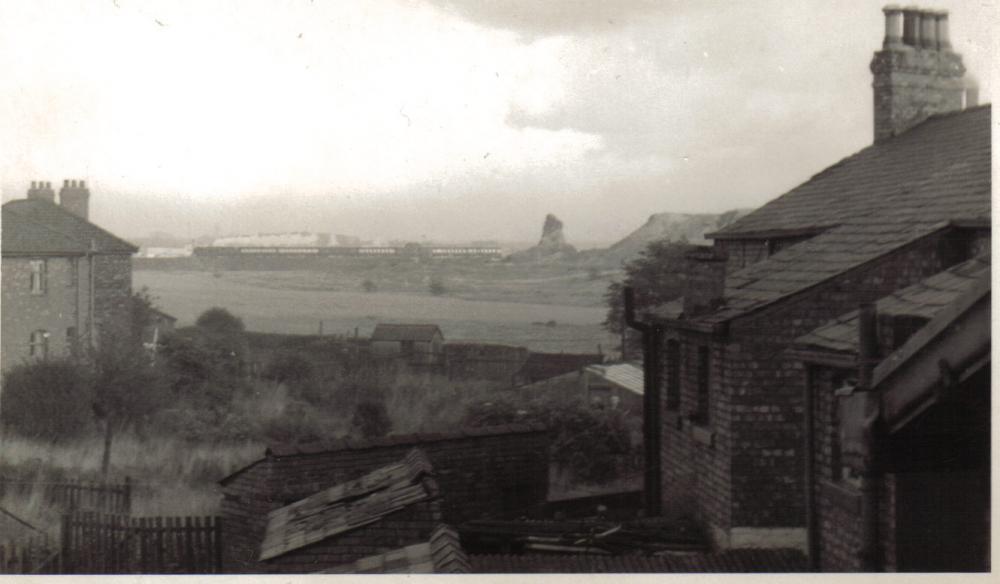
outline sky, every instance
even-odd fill
[[[315,230],[388,240],[537,240],[546,212],[560,217],[569,242],[617,241],[657,212],[715,212],[761,205],[872,142],[871,56],[883,42],[883,2],[811,0],[784,1],[570,0],[215,0],[0,0],[0,192],[4,201],[23,197],[31,180],[86,179],[91,190],[91,220],[116,233],[137,238],[158,230],[181,236]],[[997,42],[989,33],[997,21],[997,0],[939,0],[921,7],[949,9],[952,43],[980,85],[982,103],[991,99]]]

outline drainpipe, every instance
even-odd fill
[[[660,346],[663,330],[661,326],[636,321],[634,309],[634,296],[632,288],[626,287],[624,291],[624,309],[626,325],[641,332],[644,358],[643,438],[644,454],[644,507],[647,518],[661,515],[661,470],[662,426],[660,418]]]
[[[873,303],[865,303],[860,306],[859,315],[858,383],[855,391],[864,394],[869,406],[865,408],[865,418],[862,422],[864,430],[859,472],[860,476],[862,536],[860,555],[862,571],[875,572],[881,571],[881,560],[879,546],[879,511],[878,500],[880,475],[876,459],[877,447],[875,434],[877,430],[878,410],[877,398],[872,391],[872,382],[873,372],[877,362],[878,347],[877,336],[877,314]]]
[[[816,522],[814,489],[815,485],[814,477],[815,459],[814,436],[815,430],[813,388],[813,381],[814,375],[811,367],[807,367],[806,374],[806,380],[803,399],[805,415],[804,426],[805,480],[805,501],[807,540],[807,570],[813,572],[819,571],[819,557],[818,532]]]

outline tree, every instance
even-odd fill
[[[92,403],[91,407],[95,417],[104,424],[104,447],[102,459],[102,473],[107,476],[110,466],[110,458],[113,440],[117,432],[145,425],[151,416],[167,402],[166,387],[163,374],[153,363],[141,344],[130,338],[122,336],[103,339],[100,346],[91,351],[89,362]]]
[[[603,326],[608,330],[619,335],[626,326],[624,322],[624,288],[631,287],[634,291],[635,308],[637,312],[656,306],[682,296],[684,291],[685,254],[693,248],[685,243],[675,243],[668,240],[653,241],[634,259],[624,264],[625,278],[620,282],[612,282],[604,296],[609,309]]]
[[[196,326],[210,333],[222,335],[237,335],[241,334],[246,330],[243,321],[225,309],[220,307],[213,307],[202,313],[196,320]]]

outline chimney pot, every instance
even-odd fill
[[[31,184],[30,189],[32,189],[33,190],[37,188],[36,183],[36,181],[31,181]]]
[[[885,17],[885,35],[883,43],[883,48],[898,48],[902,43],[903,21],[903,9],[896,5],[887,5],[883,10]]]
[[[920,24],[921,22],[920,33],[921,47],[932,50],[937,50],[937,34],[936,11],[920,11]]]
[[[948,27],[949,14],[947,10],[941,10],[936,12],[935,16],[936,34],[937,42],[939,50],[948,51],[952,48],[950,41]]]
[[[80,180],[79,183],[79,188],[83,189],[86,188],[85,182],[84,180]]]
[[[64,183],[63,187],[65,188],[68,187],[69,184],[69,180],[68,179],[64,179]]]
[[[914,6],[909,6],[902,9],[903,17],[903,44],[916,47],[920,46],[920,12],[918,8]]]

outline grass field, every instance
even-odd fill
[[[134,288],[148,287],[162,309],[179,318],[179,325],[191,324],[201,312],[213,306],[221,306],[242,318],[250,330],[266,332],[308,334],[317,332],[322,321],[324,334],[353,334],[356,327],[360,336],[368,336],[378,322],[434,323],[440,325],[447,340],[521,345],[542,352],[594,352],[599,344],[606,353],[617,341],[600,326],[606,312],[599,300],[608,283],[589,279],[586,274],[560,274],[530,277],[525,272],[507,275],[523,277],[504,280],[491,271],[492,285],[479,278],[487,271],[478,267],[471,273],[443,277],[449,293],[437,297],[428,292],[426,283],[407,285],[405,275],[396,275],[401,284],[387,290],[383,279],[378,292],[366,293],[353,283],[356,274],[339,281],[336,273],[303,271],[261,272],[238,271],[217,273],[193,271],[181,272],[138,270],[133,275]],[[545,302],[553,295],[544,291],[582,286],[585,280],[590,298],[586,304],[553,304]],[[531,302],[531,289],[537,290],[537,301]],[[497,300],[506,296],[515,300]]]

